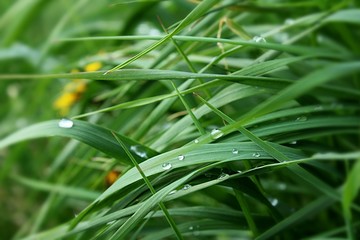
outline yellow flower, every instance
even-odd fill
[[[86,80],[82,79],[75,79],[65,85],[61,95],[54,101],[54,108],[59,111],[59,113],[63,116],[67,115],[70,109],[78,100],[83,92],[85,92],[86,88]],[[85,66],[84,69],[86,72],[95,71],[99,70],[102,66],[101,62],[94,62]],[[74,73],[75,72],[80,72],[76,69],[74,69],[70,72]]]
[[[99,70],[102,66],[102,63],[97,61],[97,62],[90,63],[85,66],[84,68],[85,72],[90,72]]]
[[[106,185],[109,186],[113,184],[119,177],[121,173],[120,172],[115,170],[111,170],[106,176],[105,179]]]
[[[71,92],[79,94],[83,93],[86,89],[86,81],[82,79],[75,79],[68,83],[64,86],[64,92]]]
[[[64,92],[60,97],[55,100],[54,104],[54,108],[58,110],[59,110],[60,114],[63,116],[67,115],[71,106],[75,103],[78,98],[78,95],[74,93]]]

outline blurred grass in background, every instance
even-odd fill
[[[359,235],[359,213],[360,105],[360,45],[360,4],[356,1],[277,1],[273,0],[241,1],[229,0],[179,1],[80,1],[6,0],[0,2],[0,103],[0,181],[0,238],[53,239],[57,238],[80,239],[281,239],[325,238],[356,239]],[[64,117],[73,119],[73,128],[59,128],[58,122]]]

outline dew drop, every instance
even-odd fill
[[[200,226],[198,225],[197,224],[193,233],[194,236],[199,236],[200,235],[200,231],[199,230]]]
[[[111,225],[115,223],[117,221],[114,220],[109,222],[108,221],[107,225]]]
[[[296,121],[301,122],[307,121],[307,117],[305,116],[301,116],[297,118]]]
[[[187,190],[191,188],[192,186],[189,184],[185,184],[182,189],[183,190]]]
[[[172,164],[170,163],[163,163],[162,166],[163,169],[166,170],[170,170],[172,168]]]
[[[190,226],[189,229],[191,231],[195,228],[192,226]]]
[[[185,156],[183,155],[179,155],[178,158],[178,160],[183,161],[185,158]]]
[[[295,145],[297,144],[297,141],[291,141],[290,144]]]
[[[211,131],[211,135],[213,139],[217,139],[221,137],[222,135],[223,137],[223,132],[220,130],[216,128]]]
[[[239,151],[237,150],[239,149],[233,148],[232,151],[233,154],[238,154]]]
[[[200,140],[196,139],[195,138],[194,143],[198,144],[196,143],[199,143],[199,141]]]
[[[278,199],[274,198],[269,200],[271,201],[270,202],[272,206],[274,206],[278,205],[279,202]]]
[[[285,24],[287,25],[291,25],[294,24],[295,20],[294,22],[294,19],[289,18],[285,20]]]
[[[130,147],[130,150],[140,157],[143,158],[148,158],[147,154],[142,148],[142,146],[138,145],[134,145]]]
[[[168,195],[172,195],[176,193],[177,191],[178,190],[173,190],[169,192]]]
[[[74,124],[72,120],[64,118],[60,120],[58,124],[59,127],[62,128],[72,128]]]
[[[316,111],[322,111],[324,109],[323,106],[319,105],[317,106],[315,106],[314,109]]]
[[[287,41],[289,38],[289,34],[284,32],[280,33],[279,33],[275,36],[278,41],[283,42]]]
[[[252,156],[257,158],[261,156],[261,154],[257,152],[256,152],[252,154]]]
[[[222,172],[218,178],[220,180],[221,178],[221,180],[225,179],[229,177],[229,174],[223,173]]]
[[[284,183],[280,183],[278,186],[280,190],[285,190],[287,187],[288,186]]]
[[[237,170],[238,173],[242,173],[242,171],[241,170]]]
[[[266,43],[266,39],[263,37],[259,36],[255,36],[251,39],[254,41],[258,43]]]

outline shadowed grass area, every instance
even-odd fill
[[[359,185],[360,135],[360,27],[360,6],[356,1],[344,0],[335,3],[321,0],[289,1],[259,0],[255,1],[215,0],[191,1],[63,1],[1,1],[0,29],[2,37],[0,41],[0,114],[0,239],[213,239],[219,240],[244,239],[358,239],[360,219]]]

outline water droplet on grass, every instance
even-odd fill
[[[294,19],[289,18],[285,20],[285,24],[287,25],[291,25],[294,24],[295,20],[294,22]]]
[[[239,149],[233,148],[232,151],[233,154],[238,154],[239,151],[237,150]]]
[[[275,206],[279,203],[278,199],[274,198],[275,199],[270,199],[270,202],[272,206]]]
[[[199,232],[200,226],[198,225],[194,226],[189,226],[188,230],[191,231],[193,236],[199,236],[200,234],[200,230]]]
[[[257,152],[256,152],[252,154],[252,156],[257,158],[261,156],[261,154]]]
[[[194,237],[195,236],[199,236],[200,234],[200,232],[201,231],[197,230],[193,232]],[[198,226],[197,228],[199,228]]]
[[[199,143],[199,141],[200,140],[196,139],[195,138],[194,143]]]
[[[162,166],[163,169],[166,170],[170,170],[172,168],[172,164],[170,163],[163,163]]]
[[[314,109],[316,111],[322,111],[324,109],[323,106],[319,105],[317,106],[315,106]]]
[[[178,190],[173,190],[169,192],[168,195],[172,195],[176,193],[177,191]]]
[[[185,159],[185,156],[183,155],[179,155],[178,157],[178,161],[179,160],[181,161]]]
[[[187,190],[191,188],[192,186],[189,184],[185,184],[182,189],[183,190]]]
[[[107,225],[111,225],[115,223],[116,221],[117,220],[113,220],[109,222],[108,221]]]
[[[297,118],[296,121],[301,122],[307,121],[307,117],[305,116],[301,116]]]
[[[218,178],[220,180],[221,180],[225,179],[229,177],[229,174],[223,173],[222,172]]]
[[[288,186],[284,183],[280,183],[278,186],[280,190],[285,190],[287,187]]]
[[[251,39],[254,41],[258,43],[266,43],[266,39],[263,37],[259,36],[255,36]]]
[[[211,131],[211,135],[213,139],[217,139],[221,137],[222,135],[223,137],[223,132],[220,130],[216,128]]]
[[[142,146],[138,145],[134,145],[130,147],[130,150],[140,157],[143,158],[148,158],[147,154],[142,148]]]
[[[64,118],[60,120],[58,124],[59,127],[62,128],[72,128],[74,124],[72,120]]]

